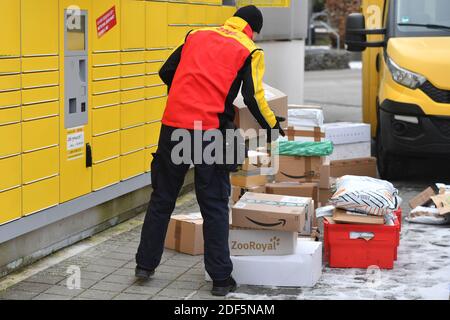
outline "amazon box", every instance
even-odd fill
[[[195,214],[179,215],[175,215],[171,217],[165,241],[165,247],[179,252],[191,255],[201,255],[204,253],[203,226],[203,220],[200,213],[193,213]]]
[[[280,91],[264,83],[265,96],[269,106],[277,116],[283,117],[287,119],[288,111],[288,100],[287,95]],[[245,104],[243,98],[240,93],[234,102],[236,115],[235,118],[235,123],[237,127],[242,129],[245,131],[249,129],[260,130],[261,128]],[[254,134],[245,135],[246,138],[253,138],[259,135],[258,133]]]
[[[248,192],[232,207],[232,226],[235,227],[265,230],[274,230],[296,232],[305,228],[305,217],[313,209],[312,198],[305,198],[279,195],[261,194]]]
[[[275,182],[320,182],[320,178],[322,163],[322,157],[305,157],[283,156],[279,156],[279,169],[275,177]]]
[[[264,187],[266,186],[259,186],[247,188],[244,188],[236,186],[232,186],[232,192],[231,190],[232,196],[231,194],[232,204],[234,204],[239,201],[239,200],[246,192],[261,193],[265,193],[266,188]]]
[[[234,228],[230,230],[229,237],[230,254],[233,256],[252,256],[275,255],[285,255],[294,254],[297,244],[298,233],[294,232],[287,232],[272,230],[263,230],[241,229]]]

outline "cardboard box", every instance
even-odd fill
[[[321,167],[323,162],[321,157],[303,157],[283,156],[279,156],[279,169],[275,177],[276,182],[286,182],[290,181],[297,182],[319,182],[320,180]]]
[[[241,94],[239,94],[234,103],[236,114],[235,119],[235,123],[237,127],[244,130],[253,129],[260,130],[258,129],[262,129],[248,109],[244,102]],[[284,93],[264,83],[264,87],[266,99],[270,107],[277,116],[283,117],[287,119],[288,114],[287,109],[288,98]],[[256,135],[246,135],[247,139]]]
[[[257,151],[251,150],[249,150],[248,154],[248,158],[246,158],[241,168],[242,171],[252,171],[257,170],[263,168],[267,168],[271,166],[271,159],[270,155],[266,152]]]
[[[234,229],[231,229],[229,235],[229,240],[230,254],[233,256],[252,256],[275,255],[289,255],[295,252],[297,244],[298,233],[294,232],[287,232],[271,230]]]
[[[376,158],[370,157],[366,158],[347,160],[335,161],[331,161],[331,171],[330,176],[338,178],[346,175],[363,176],[378,178],[377,169],[377,162]]]
[[[183,253],[193,255],[200,255],[204,253],[203,226],[203,220],[200,213],[193,213],[195,214],[179,215],[175,215],[171,217],[165,241],[165,247]]]
[[[230,177],[231,183],[233,186],[237,186],[243,188],[250,188],[254,187],[263,186],[267,183],[268,176],[264,175],[262,175],[260,170],[258,169],[256,170],[248,171],[244,171],[242,170],[238,172],[234,173],[232,173]]]
[[[349,144],[363,142],[371,142],[371,128],[370,124],[358,123],[340,122],[338,123],[332,123],[324,124],[325,138],[330,141],[332,141],[334,145]]]
[[[321,127],[309,127],[301,126],[303,127],[298,126],[292,127],[294,126],[289,126],[285,131],[287,137],[289,141],[308,142],[321,142],[325,141],[325,133]]]
[[[303,229],[305,225],[305,218],[309,211],[313,209],[312,200],[309,198],[253,193],[248,192],[232,207],[232,225],[236,227],[266,230],[275,230],[296,232]]]
[[[448,194],[442,194],[435,196],[431,197],[431,198],[435,204],[437,209],[438,209],[440,215],[443,215],[450,214],[450,195]]]
[[[331,161],[346,160],[371,157],[371,142],[357,142],[359,143],[346,144],[334,145],[334,149],[332,154],[327,158]]]
[[[295,254],[283,256],[232,256],[231,259],[233,263],[233,271],[232,275],[236,282],[243,285],[273,286],[286,287],[314,287],[322,274],[322,243],[318,242],[297,240],[298,242]],[[211,281],[210,277],[206,274],[206,280]]]
[[[248,188],[244,188],[236,186],[232,186],[231,197],[232,203],[234,204],[239,201],[239,200],[246,192],[261,193],[265,193],[266,188],[264,187],[266,186],[260,186]]]
[[[378,225],[382,225],[385,223],[384,218],[383,216],[373,216],[348,212],[344,210],[339,209],[335,209],[333,213],[333,219],[336,223],[353,224],[359,224]]]
[[[319,189],[319,202],[318,207],[323,207],[328,205],[329,203],[329,201],[333,195],[333,190],[332,192],[331,188],[327,188],[329,189]]]
[[[435,191],[430,187],[429,187],[408,202],[411,209],[414,209],[420,206],[423,206],[432,201],[432,197],[436,195]]]

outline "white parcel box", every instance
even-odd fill
[[[230,255],[235,256],[245,256],[290,255],[295,252],[297,244],[298,232],[290,232],[271,230],[236,229],[232,229],[229,233],[229,239]]]
[[[232,256],[231,259],[233,263],[233,271],[232,275],[238,284],[247,285],[290,287],[313,287],[321,277],[322,271],[322,242],[301,241],[299,238],[295,254],[284,256]],[[211,281],[210,277],[206,273],[206,280]]]

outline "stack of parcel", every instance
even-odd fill
[[[417,223],[435,225],[439,225],[450,224],[450,186],[443,184],[437,183],[435,188],[429,187],[412,199],[409,203],[411,210],[406,220],[412,223]],[[435,191],[436,188],[439,191]]]

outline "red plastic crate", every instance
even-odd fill
[[[396,261],[398,242],[400,229],[398,220],[394,226],[378,225],[333,224],[324,219],[324,236],[325,256],[331,268],[367,268],[370,266],[377,266],[382,269],[393,269],[395,259]],[[373,237],[369,240],[358,238],[352,239],[351,236],[357,236],[361,233],[367,233]]]
[[[393,213],[397,216],[397,217],[399,224],[400,231],[401,231],[402,225],[402,210],[400,207],[398,210]]]

